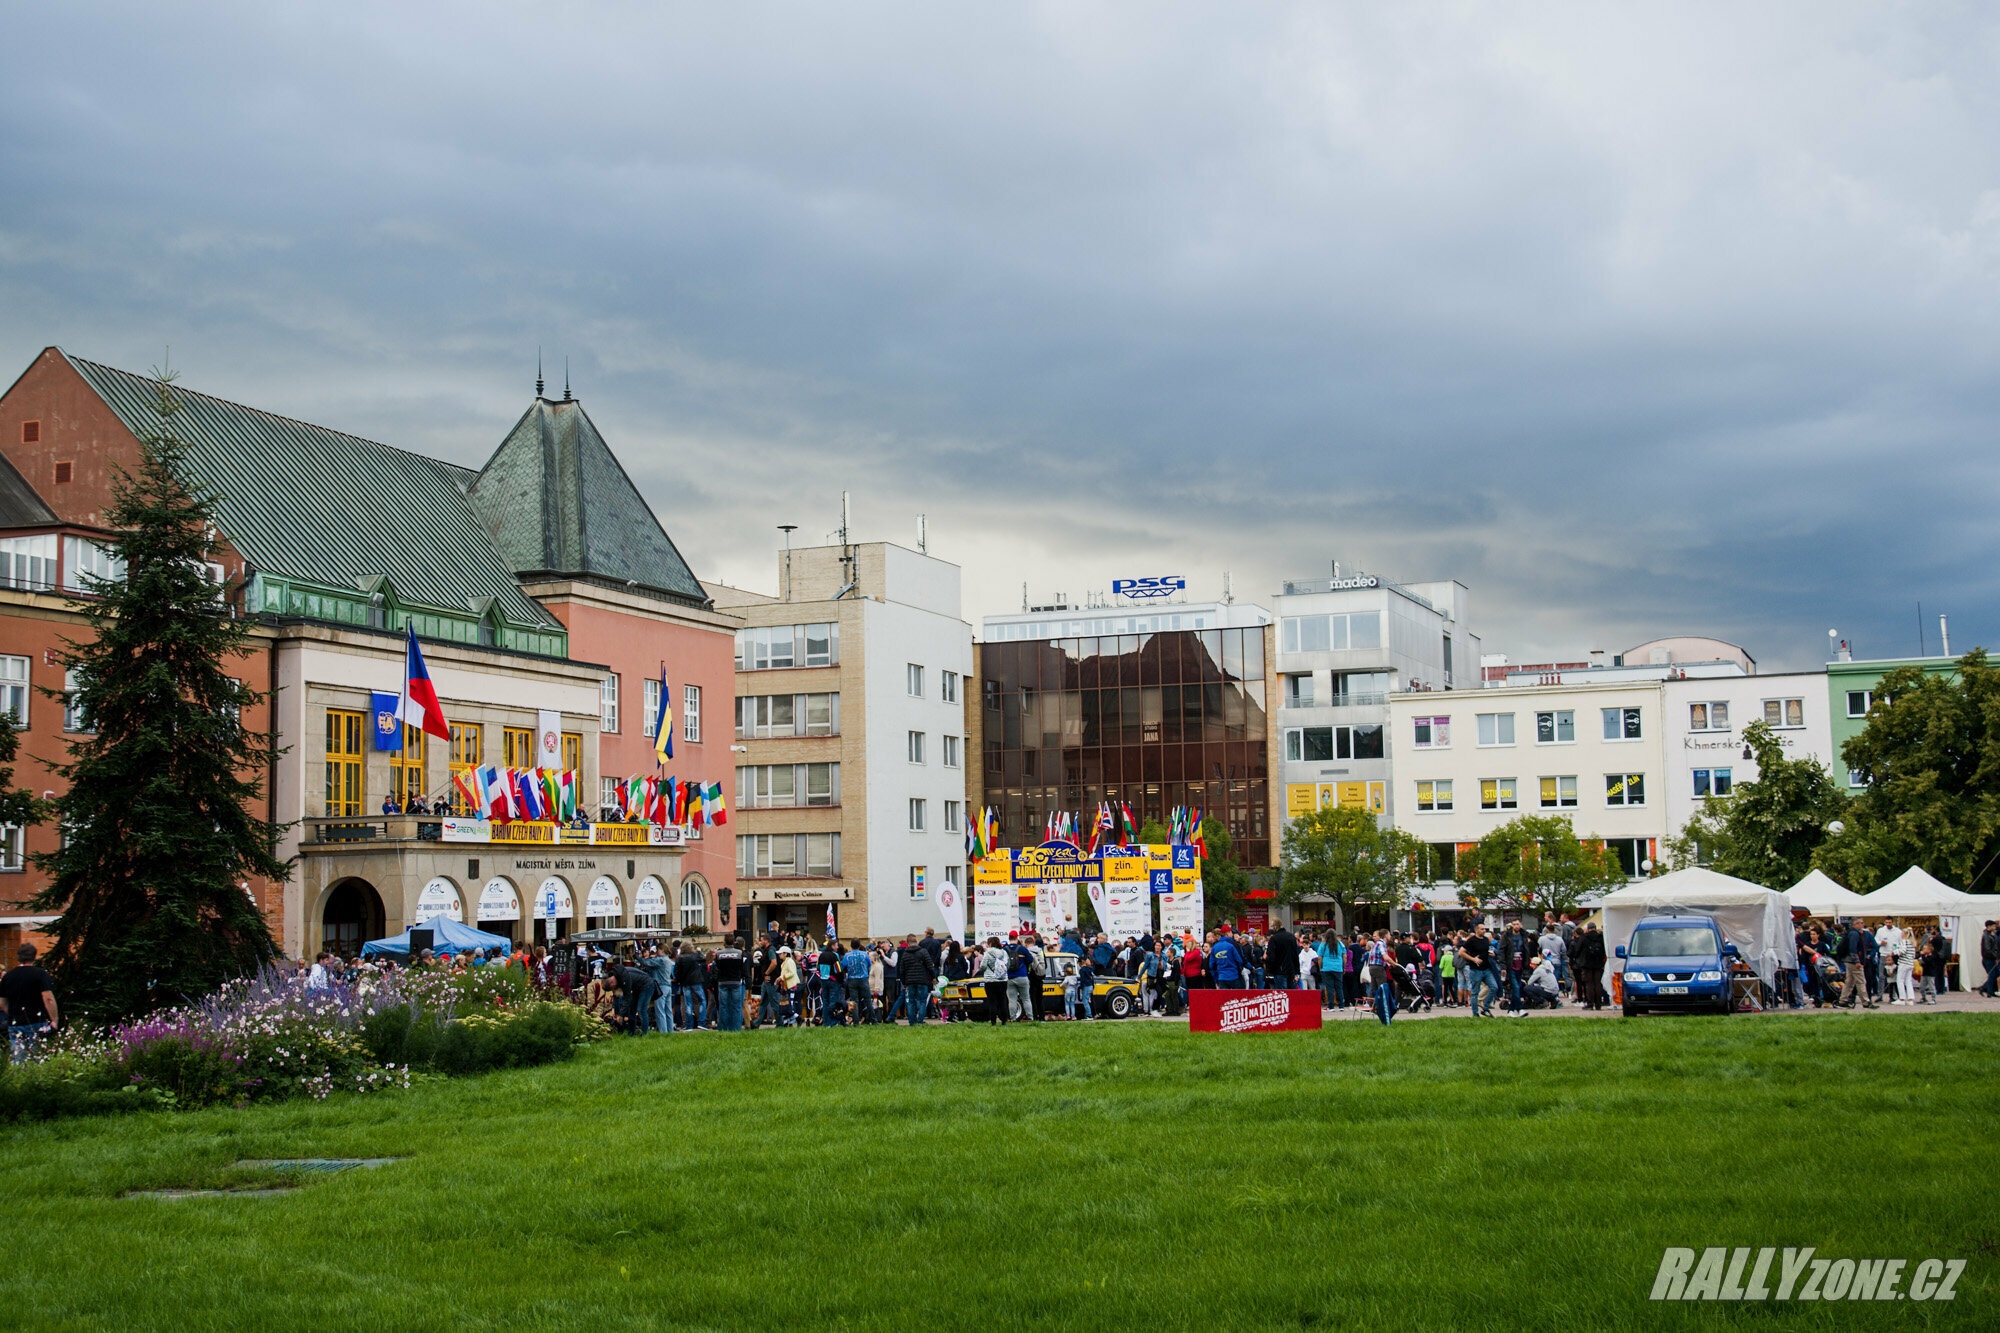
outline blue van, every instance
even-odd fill
[[[1705,915],[1646,916],[1634,927],[1629,943],[1616,949],[1616,956],[1626,961],[1623,973],[1623,1014],[1629,1018],[1649,1008],[1724,1013],[1733,1012],[1730,971],[1739,952],[1714,917]]]

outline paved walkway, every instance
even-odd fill
[[[1779,1009],[1767,1012],[1805,1017],[1828,1017],[1836,1015],[1874,1016],[1952,1012],[1976,1012],[2000,1016],[2000,1001],[1965,992],[1952,992],[1932,1005],[1894,1005],[1883,1003],[1873,1010],[1808,1007],[1802,1010]],[[1622,1017],[1621,1010],[1617,1006],[1591,1012],[1573,1003],[1559,1009],[1526,1011],[1521,1021],[1578,1018]],[[1470,1017],[1469,1007],[1436,1007],[1420,1013],[1399,1010],[1395,1021],[1421,1021],[1434,1018]],[[1350,1005],[1345,1009],[1325,1012],[1325,1021],[1329,1024],[1345,1021],[1378,1021],[1371,1010]],[[1186,1017],[1170,1018],[1156,1014],[1150,1016],[1153,1020],[1186,1023]],[[1731,1017],[1755,1019],[1764,1014],[1740,1013]],[[1514,1017],[1503,1012],[1498,1019],[1508,1020]]]

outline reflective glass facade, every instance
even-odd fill
[[[979,644],[984,802],[998,814],[1005,846],[1039,843],[1048,814],[1066,809],[1089,817],[1103,800],[1125,801],[1140,821],[1165,819],[1174,805],[1198,806],[1227,822],[1242,865],[1268,865],[1273,851],[1269,821],[1268,626]]]

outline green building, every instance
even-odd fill
[[[1936,656],[1926,657],[1865,660],[1837,660],[1827,664],[1833,768],[1836,778],[1843,778],[1850,793],[1859,792],[1860,785],[1846,768],[1842,753],[1845,742],[1863,731],[1877,685],[1883,676],[1900,667],[1915,666],[1934,674],[1948,674],[1956,669],[1956,658]]]

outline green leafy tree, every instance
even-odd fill
[[[1543,913],[1576,911],[1586,894],[1624,883],[1624,876],[1614,854],[1600,842],[1579,839],[1568,816],[1521,816],[1489,832],[1472,850],[1459,854],[1456,870],[1463,897],[1476,892],[1479,897],[1508,900],[1524,909]]]
[[[1904,666],[1885,674],[1876,688],[1865,728],[1842,746],[1842,758],[1868,785],[1840,817],[1847,828],[1820,844],[1813,859],[1825,872],[1859,892],[1879,887],[1915,864],[1953,887],[1991,890],[2000,856],[2000,668],[1990,663],[1984,649],[1973,649],[1947,675]]]
[[[1278,879],[1278,900],[1290,904],[1309,896],[1328,898],[1338,907],[1343,924],[1357,903],[1383,903],[1401,907],[1405,891],[1415,880],[1424,845],[1403,831],[1382,827],[1375,813],[1362,808],[1336,807],[1298,816],[1288,825],[1282,853],[1283,872]]]
[[[1789,757],[1776,732],[1759,720],[1746,726],[1743,738],[1757,760],[1759,776],[1755,781],[1739,784],[1729,796],[1710,800],[1665,847],[1666,857],[1676,868],[1701,864],[1722,873],[1781,890],[1792,886],[1811,869],[1814,852],[1827,835],[1827,826],[1847,812],[1848,797],[1816,756]]]
[[[1224,822],[1216,817],[1206,817],[1201,821],[1202,835],[1208,854],[1201,862],[1201,871],[1205,914],[1210,924],[1238,918],[1252,888],[1266,887],[1236,862],[1233,840]]]
[[[274,749],[240,724],[241,712],[264,698],[229,675],[230,659],[248,645],[247,625],[232,615],[206,573],[215,552],[214,497],[188,478],[185,448],[174,436],[176,401],[169,373],[159,375],[158,430],[144,441],[137,474],[119,473],[108,517],[125,580],[101,585],[86,607],[94,637],[69,644],[63,663],[75,670],[79,705],[90,733],[70,743],[70,759],[53,767],[69,784],[54,804],[66,830],[61,850],[37,857],[51,879],[33,909],[57,913],[48,960],[78,1009],[99,1019],[115,1019],[207,994],[228,977],[251,973],[278,953],[263,918],[242,886],[252,876],[283,881],[291,868],[273,854],[279,828],[252,815]]]
[[[13,766],[18,753],[19,733],[10,712],[0,711],[0,824],[23,829],[40,822],[47,815],[47,804],[26,790],[13,787]]]

